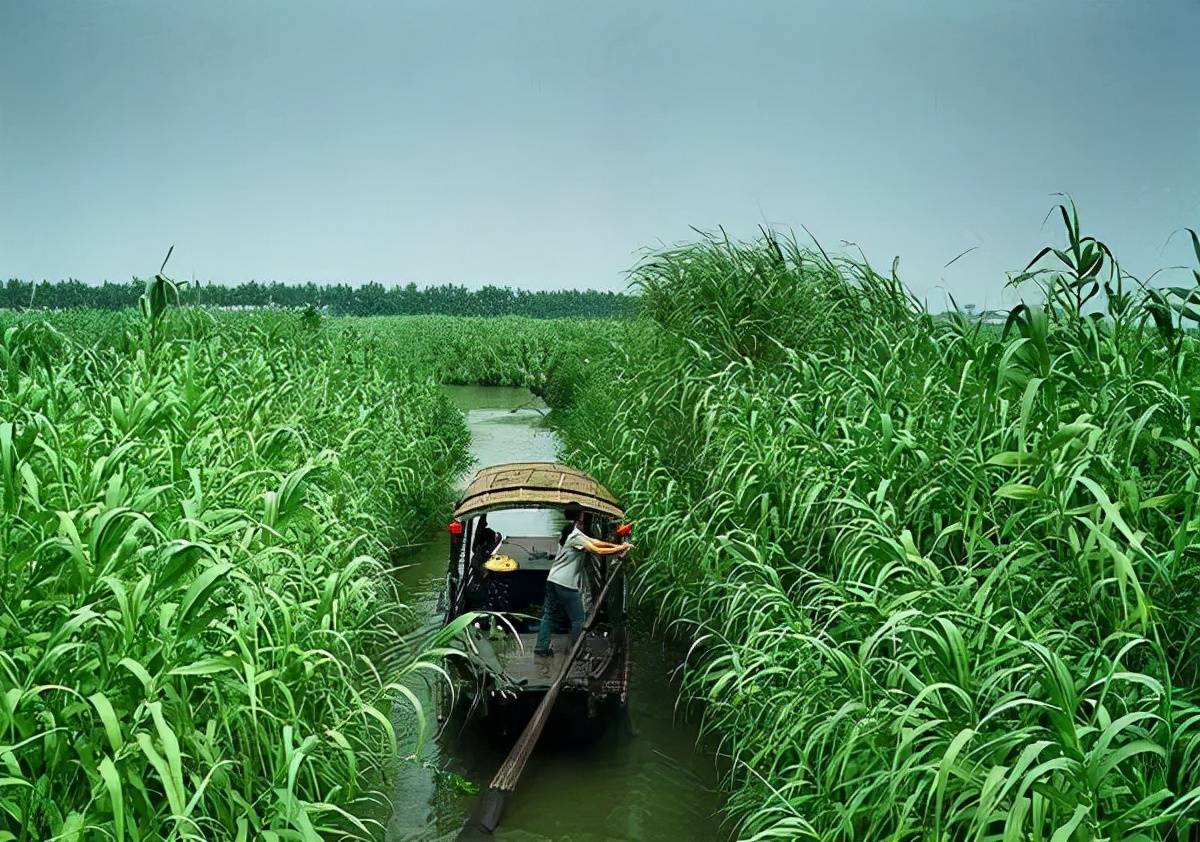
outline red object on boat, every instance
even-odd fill
[[[448,523],[447,528],[450,535],[456,538],[461,537],[464,531],[464,526],[461,521],[453,520]]]
[[[628,523],[621,523],[616,529],[616,535],[623,538],[628,537],[632,531],[632,524]]]

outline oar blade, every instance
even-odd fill
[[[503,811],[505,795],[502,791],[494,788],[489,788],[476,802],[471,815],[457,838],[459,842],[468,842],[487,839],[499,824]]]

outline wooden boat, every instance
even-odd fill
[[[540,698],[556,678],[569,648],[567,618],[561,617],[552,637],[553,657],[536,657],[533,650],[543,607],[547,576],[559,546],[559,535],[496,536],[485,523],[487,513],[517,509],[561,509],[574,502],[585,511],[584,531],[596,538],[618,542],[630,533],[621,505],[607,489],[583,472],[559,463],[525,462],[485,467],[475,475],[457,505],[448,527],[451,536],[446,587],[446,625],[468,612],[486,612],[469,625],[463,639],[467,658],[455,659],[458,687],[470,701],[470,710],[488,717],[500,710]],[[623,573],[618,572],[563,684],[563,700],[585,701],[588,717],[626,701],[630,667],[629,634],[626,621],[627,591]],[[614,565],[613,557],[590,557],[583,586],[585,610],[589,611]]]

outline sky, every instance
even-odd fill
[[[1135,276],[1195,260],[1180,228],[1200,226],[1200,0],[924,0],[920,2],[421,2],[81,2],[0,0],[0,277],[121,281],[153,273],[173,243],[167,275],[232,283],[248,280],[505,284],[529,288],[625,288],[628,271],[646,250],[696,238],[695,228],[750,238],[764,224],[842,251],[851,243],[885,271],[898,254],[901,279],[937,308],[951,292],[960,304],[1003,305],[1005,272],[1018,271],[1043,244],[1061,241],[1060,225],[1044,218],[1066,191],[1078,203],[1084,228],[1107,242]]]

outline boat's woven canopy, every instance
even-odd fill
[[[537,508],[560,508],[571,502],[577,503],[586,510],[617,518],[624,518],[624,512],[620,504],[610,492],[586,473],[562,464],[549,462],[521,462],[488,467],[479,471],[471,481],[455,509],[454,518],[472,516],[500,509]]]

